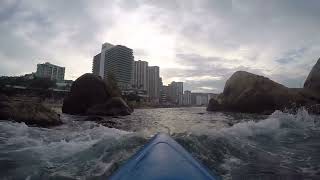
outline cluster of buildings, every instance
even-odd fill
[[[140,100],[147,103],[174,106],[193,106],[195,105],[200,106],[207,105],[210,99],[215,97],[218,95],[211,93],[194,93],[188,90],[184,91],[183,82],[176,82],[174,81],[167,85],[164,85],[160,76],[160,68],[157,66],[150,66],[148,62],[140,60],[136,61],[134,59],[133,50],[123,45],[115,45],[108,43],[104,43],[99,53],[93,57],[92,72],[95,75],[99,76],[103,79],[107,80],[109,76],[113,76],[117,83],[123,95],[128,95],[133,94],[138,96]],[[55,81],[58,89],[69,91],[73,81],[71,80],[65,80],[65,67],[58,66],[47,62],[41,64],[37,64],[37,69],[35,73],[27,74],[23,78],[32,79],[36,77],[51,79]]]
[[[48,62],[44,62],[46,63],[38,64],[37,65],[37,69],[35,73],[27,74],[26,73],[25,78],[32,79],[35,77],[44,78],[50,79],[55,81],[56,83],[57,88],[62,89],[69,90],[73,82],[72,80],[65,80],[65,67],[58,66],[50,63]]]
[[[192,106],[196,105],[198,106],[207,105],[210,99],[216,97],[216,94],[208,93],[194,93],[188,90],[184,91],[183,82],[176,82],[174,81],[167,85],[164,85],[160,76],[160,68],[157,66],[150,66],[148,62],[140,60],[136,61],[134,59],[133,50],[123,45],[115,45],[108,43],[104,43],[99,53],[93,57],[92,72],[95,75],[99,76],[104,79],[108,79],[109,75],[114,77],[123,95],[133,94],[137,95],[142,101],[153,104],[167,105]],[[46,62],[42,64],[37,64],[37,71],[34,73],[25,75],[25,77],[31,79],[35,77],[47,78],[56,81],[57,88],[69,90],[73,81],[64,79],[65,75],[65,67],[62,67]]]
[[[101,52],[93,57],[92,73],[104,79],[108,79],[109,76],[113,76],[117,82],[117,83],[123,94],[135,93],[147,101],[154,103],[159,103],[160,93],[160,68],[157,66],[149,66],[148,62],[139,60],[140,61],[134,61],[133,50],[125,46],[119,45],[113,45],[109,43],[104,43],[101,48]]]
[[[125,46],[119,45],[115,45],[108,43],[104,43],[99,53],[93,57],[92,73],[104,79],[108,79],[109,76],[113,76],[116,80],[120,89],[121,89],[123,94],[128,94],[132,93],[136,94],[144,100],[153,104],[180,105],[206,105],[213,94],[190,93],[192,91],[183,91],[183,82],[173,82],[168,85],[163,85],[162,79],[160,76],[160,68],[157,66],[149,66],[148,62],[139,60],[135,62],[133,54],[133,50]]]

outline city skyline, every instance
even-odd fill
[[[0,75],[22,75],[33,71],[36,64],[43,63],[37,59],[47,58],[52,63],[66,67],[66,79],[74,79],[87,72],[91,72],[92,57],[101,49],[95,45],[105,42],[125,45],[133,49],[136,59],[148,61],[151,66],[160,66],[164,84],[168,84],[172,81],[183,81],[185,89],[200,92],[221,92],[226,80],[234,71],[243,70],[264,76],[290,87],[301,87],[311,68],[320,55],[320,37],[316,36],[320,26],[318,9],[320,2],[313,0],[306,2],[292,0],[276,1],[257,1],[253,3],[249,1],[209,1],[204,0],[196,1],[128,1],[119,0],[102,2],[90,1],[57,1],[53,2],[47,1],[2,1],[0,8],[0,32],[5,35],[0,43],[0,56],[1,62]]]

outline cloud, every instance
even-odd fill
[[[48,61],[66,67],[66,77],[73,79],[84,73],[91,71],[92,57],[99,52],[101,44],[106,41],[115,44],[122,44],[134,49],[136,59],[148,61],[150,65],[158,65],[165,83],[175,80],[181,80],[185,82],[185,89],[196,91],[221,92],[226,80],[234,72],[238,70],[244,70],[266,76],[289,87],[300,87],[315,62],[318,58],[320,53],[320,36],[317,36],[320,26],[319,18],[320,14],[319,8],[320,2],[316,0],[303,1],[295,0],[272,0],[268,1],[228,0],[224,1],[216,0],[117,0],[97,1],[75,0],[65,1],[60,0],[52,1],[45,1],[33,0],[27,1],[15,0],[6,0],[1,2],[0,9],[0,31],[1,35],[0,48],[0,75],[17,75],[34,71],[37,63]]]
[[[0,69],[1,74],[14,75],[18,75],[23,73],[35,71],[37,63],[47,61],[67,67],[67,77],[71,78],[74,76],[78,77],[81,73],[85,73],[91,64],[90,60],[94,50],[100,48],[95,46],[101,41],[93,34],[97,34],[103,30],[93,12],[98,6],[94,4],[87,4],[87,1],[70,1],[66,2],[62,1],[15,1],[2,7],[0,21],[1,19],[0,31],[3,36],[0,45],[0,50],[2,65]],[[112,17],[108,16],[103,20],[108,24],[112,24]],[[21,70],[21,63],[24,63],[24,67]]]

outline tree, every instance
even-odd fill
[[[106,81],[105,81],[107,89],[108,94],[109,94],[113,97],[120,97],[121,95],[121,90],[119,89],[117,81],[113,73],[109,73]]]
[[[29,87],[31,88],[44,89],[46,90],[47,89],[56,87],[56,81],[46,78],[36,78],[32,80],[30,80],[30,82]]]

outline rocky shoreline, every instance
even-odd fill
[[[60,113],[65,113],[66,114],[83,116],[85,121],[94,121],[102,125],[109,127],[118,127],[121,123],[113,121],[105,117],[108,116],[114,117],[121,116],[130,115],[133,111],[121,97],[115,97],[111,91],[113,87],[108,87],[108,84],[98,77],[91,74],[84,74],[75,81],[68,96],[64,99],[61,110],[60,112],[60,107],[52,107],[42,102],[35,100],[32,98],[24,98],[20,99],[14,96],[9,97],[0,93],[0,120],[8,120],[18,122],[23,122],[28,125],[42,127],[50,127],[63,124],[60,118]]]
[[[43,105],[42,103],[33,101],[22,101],[12,100],[14,99],[2,94],[0,96],[0,119],[3,120],[8,120],[18,122],[23,122],[28,125],[33,126],[46,127],[50,127],[59,125],[63,124],[60,118],[60,115],[49,108]]]
[[[269,114],[277,110],[285,110],[294,111],[299,108],[305,108],[309,113],[320,114],[320,58],[312,69],[306,80],[303,88],[289,88],[284,86],[265,77],[242,71],[235,72],[227,81],[224,88],[223,93],[220,94],[217,99],[211,99],[207,108],[208,111],[228,111],[233,112],[256,113]]]

